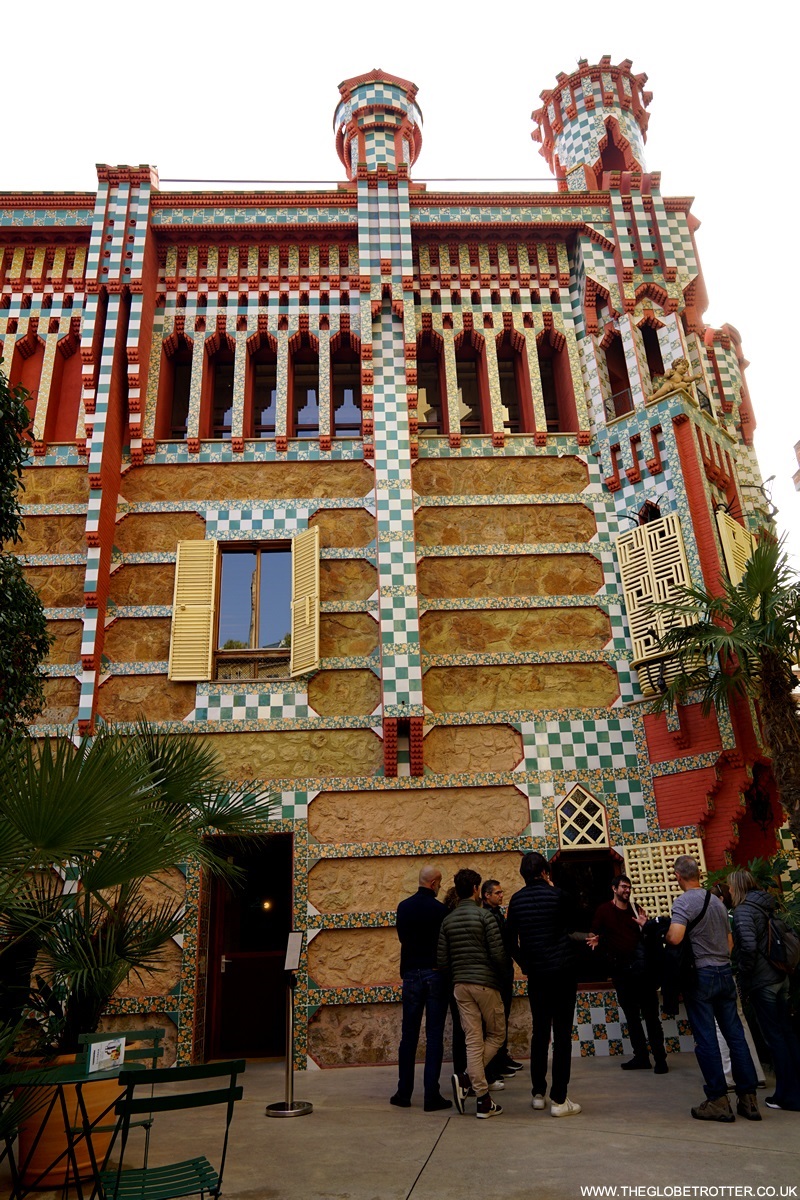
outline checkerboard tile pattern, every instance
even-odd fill
[[[261,692],[254,687],[207,694],[198,693],[194,712],[190,718],[194,721],[220,722],[231,721],[256,721],[306,718],[310,714],[307,693],[299,691]]]
[[[621,718],[599,718],[585,721],[549,720],[522,723],[521,729],[528,769],[544,771],[582,771],[603,769],[636,770],[638,766],[635,737],[632,721]]]

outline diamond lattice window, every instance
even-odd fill
[[[609,844],[606,809],[598,800],[580,786],[576,786],[565,798],[556,809],[559,843],[561,849],[585,849],[606,848]]]
[[[670,915],[673,903],[681,891],[673,872],[674,861],[681,855],[688,855],[696,860],[700,868],[701,878],[705,876],[706,870],[702,841],[696,837],[675,841],[644,844],[623,847],[625,871],[631,881],[633,896],[650,917]]]

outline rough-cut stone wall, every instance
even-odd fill
[[[599,649],[606,645],[611,635],[609,617],[596,607],[571,608],[553,608],[462,611],[427,611],[420,619],[420,637],[423,650],[429,653],[499,653],[503,652]]]
[[[54,637],[48,656],[48,663],[59,664],[75,663],[79,661],[83,627],[82,622],[78,620],[67,620],[65,621],[49,621],[47,626],[48,633]]]
[[[344,773],[353,776],[375,775],[382,765],[383,754],[381,740],[370,730],[341,730],[317,729],[301,731],[205,734],[211,738],[210,746],[219,756],[222,770],[228,778],[262,780],[338,776]]]
[[[322,613],[320,617],[320,657],[368,656],[379,647],[379,624],[369,613]]]
[[[80,683],[74,676],[44,679],[43,686],[45,704],[34,723],[38,725],[51,724],[69,724],[77,719],[80,691]]]
[[[125,553],[148,551],[174,551],[178,540],[203,540],[205,536],[205,522],[198,514],[187,512],[170,512],[166,513],[129,514],[116,526],[114,539],[118,549]]]
[[[174,563],[160,563],[158,564],[140,564],[124,565],[111,576],[110,587],[110,600],[117,605],[172,605],[174,589]]]
[[[309,873],[309,901],[323,913],[387,911],[394,910],[402,898],[417,891],[418,876],[421,866],[432,861],[441,868],[444,884],[448,887],[458,869],[469,867],[479,872],[483,878],[498,878],[512,892],[523,884],[519,875],[520,854],[515,852],[481,852],[461,855],[437,855],[435,859],[415,856],[395,856],[348,859],[323,859],[315,864]]]
[[[377,572],[374,566],[363,560],[346,560],[324,560],[320,562],[320,595],[322,601],[333,601],[340,600],[355,601],[368,599],[377,589]]]
[[[165,1030],[165,1037],[161,1045],[164,1051],[163,1057],[159,1061],[159,1066],[168,1067],[175,1063],[177,1056],[177,1029],[173,1021],[164,1013],[155,1012],[143,1014],[110,1014],[102,1018],[99,1028],[101,1031],[123,1035],[132,1030],[138,1031],[152,1028]],[[132,1046],[145,1045],[133,1041]]]
[[[288,462],[284,463],[226,463],[223,468],[215,464],[165,465],[146,465],[125,475],[122,491],[128,502],[185,499],[209,500],[218,499],[263,500],[281,498],[357,498],[367,496],[374,488],[374,473],[361,462]]]
[[[21,502],[26,505],[57,503],[82,503],[87,501],[89,494],[89,479],[86,467],[49,467],[45,468],[30,468],[23,472],[23,490]]]
[[[405,789],[363,792],[322,792],[310,803],[308,811],[308,832],[318,843],[389,842],[405,839],[411,831],[416,840],[439,840],[515,836],[521,834],[529,822],[529,807],[527,797],[513,786],[494,786],[441,789]]]
[[[372,713],[380,702],[381,694],[380,680],[371,670],[342,670],[322,671],[313,676],[309,682],[308,694],[310,706],[322,716],[337,716],[366,715]]]
[[[441,598],[595,594],[603,584],[602,564],[589,554],[544,555],[531,556],[520,555],[472,556],[449,558],[426,557],[419,563],[417,575],[420,597]]]
[[[355,1006],[335,1005],[322,1007],[310,1018],[308,1032],[309,1052],[316,1062],[323,1067],[366,1063],[385,1064],[396,1062],[400,1037],[402,1012],[400,1003]],[[512,1056],[528,1057],[530,1050],[530,1011],[527,998],[514,998],[509,1021],[509,1049]],[[445,1032],[445,1062],[451,1061],[451,1019],[448,1014]],[[424,1030],[417,1049],[417,1062],[423,1062],[425,1053]],[[421,1096],[422,1080],[418,1074],[417,1088]]]
[[[25,517],[21,541],[12,546],[8,545],[5,549],[13,549],[13,553],[34,555],[45,554],[84,554],[86,550],[85,532],[86,518],[82,515],[50,515],[45,517]]]
[[[309,526],[320,528],[320,546],[325,547],[364,547],[376,539],[376,518],[364,509],[321,509],[309,519]]]
[[[510,771],[521,762],[523,755],[522,737],[519,732],[506,725],[486,725],[464,726],[435,726],[426,736],[423,743],[424,766],[434,773],[447,774],[469,772]]]
[[[488,544],[582,542],[588,541],[596,532],[596,521],[591,511],[582,504],[539,506],[528,505],[437,508],[421,508],[415,519],[416,538],[418,546],[451,545],[484,545]]]
[[[171,622],[168,618],[125,618],[116,620],[106,631],[104,646],[104,652],[108,658],[117,662],[164,661],[168,658],[169,651]]]
[[[553,709],[575,707],[604,707],[613,703],[619,693],[615,670],[604,664],[584,663],[557,663],[498,666],[486,665],[432,668],[426,674],[424,680],[425,703],[434,712],[477,712],[514,709]]]
[[[421,459],[413,466],[412,481],[414,489],[419,495],[494,495],[566,494],[581,492],[589,484],[586,464],[573,457],[560,458],[540,456],[532,458],[481,458]]]
[[[25,569],[25,578],[36,591],[44,607],[84,607],[84,588],[85,566],[42,566]]]
[[[195,683],[178,683],[169,681],[166,675],[137,675],[113,676],[100,687],[98,693],[98,714],[110,722],[133,722],[143,717],[155,721],[183,721],[195,708],[196,687]]]

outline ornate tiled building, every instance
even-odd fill
[[[750,708],[705,717],[694,703],[669,718],[648,712],[672,665],[658,655],[659,602],[689,581],[715,589],[726,571],[736,576],[765,515],[740,340],[735,328],[708,329],[690,198],[662,196],[660,175],[646,168],[647,78],[605,58],[560,77],[534,114],[534,136],[556,179],[549,193],[433,193],[413,179],[423,134],[416,85],[378,70],[343,82],[334,118],[336,147],[346,178],[335,191],[165,193],[153,167],[100,167],[96,194],[0,195],[0,329],[4,369],[31,391],[35,438],[26,477],[24,562],[55,634],[37,737],[146,719],[208,738],[230,778],[267,780],[278,798],[263,840],[230,849],[245,870],[246,886],[233,896],[190,874],[172,884],[185,889],[190,922],[164,973],[132,984],[113,1006],[134,1021],[170,1019],[181,1056],[281,1052],[282,950],[290,926],[308,933],[295,1001],[297,1064],[389,1061],[398,1045],[399,976],[393,909],[414,888],[420,861],[436,858],[446,877],[466,862],[514,890],[521,850],[542,849],[589,916],[624,863],[649,910],[669,911],[671,860],[687,847],[712,867],[774,849],[781,813]],[[624,1029],[598,960],[585,962],[575,1028],[576,1053],[622,1053]],[[514,1037],[523,1038],[525,1001],[518,999]],[[686,1037],[681,1023],[669,1027],[672,1049]]]

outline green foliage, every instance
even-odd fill
[[[41,709],[44,701],[40,665],[47,656],[51,640],[47,630],[43,607],[36,593],[27,581],[17,559],[3,550],[0,554],[0,741],[19,735]],[[22,519],[19,501],[23,468],[27,458],[30,418],[25,401],[27,393],[20,387],[10,388],[6,376],[0,371],[0,543],[13,544],[20,540]]]
[[[40,743],[24,738],[0,747],[0,1020],[12,1024],[31,1001],[40,1019],[42,1040],[49,1049],[64,1053],[77,1049],[78,1034],[95,1030],[111,996],[130,974],[161,970],[170,939],[183,929],[185,918],[182,888],[171,896],[166,871],[188,863],[225,876],[234,872],[206,834],[252,835],[271,814],[271,799],[253,785],[229,787],[222,778],[212,749],[189,733],[158,735],[141,722],[133,734],[123,735],[109,729],[77,746],[67,739]],[[157,895],[147,882],[159,876]]]
[[[800,717],[793,692],[798,682],[793,670],[800,654],[800,580],[788,561],[782,545],[765,533],[750,557],[741,581],[735,586],[727,578],[721,579],[721,594],[715,595],[702,588],[686,588],[680,601],[659,607],[664,614],[691,618],[687,626],[673,626],[662,638],[659,649],[676,657],[681,670],[653,705],[654,711],[670,710],[699,692],[704,713],[742,699],[759,704],[762,734],[772,757],[772,769],[795,842],[800,849]]]

